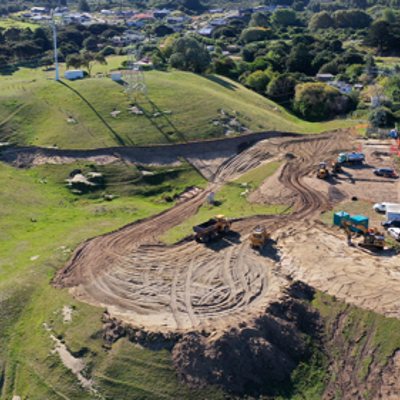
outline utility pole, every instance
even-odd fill
[[[55,25],[53,13],[52,14],[52,20],[53,34],[54,48],[55,66],[55,80],[58,81],[60,80],[59,75],[58,57],[57,48],[57,42],[56,27]]]

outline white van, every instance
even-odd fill
[[[380,203],[376,203],[373,207],[374,210],[378,212],[385,213],[387,208],[387,206],[400,206],[400,204],[396,203],[393,203],[384,202]]]

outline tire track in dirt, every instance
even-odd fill
[[[75,251],[71,259],[56,275],[52,284],[58,287],[69,287],[74,295],[82,301],[107,307],[111,314],[126,321],[156,329],[162,328],[183,330],[208,326],[224,326],[240,318],[249,318],[252,314],[260,312],[271,299],[279,294],[284,279],[275,273],[274,248],[267,248],[262,255],[250,249],[247,241],[249,232],[256,224],[269,224],[268,230],[274,231],[300,219],[307,221],[330,207],[324,195],[302,182],[302,177],[308,174],[325,157],[343,148],[349,137],[345,132],[296,139],[276,138],[258,143],[225,162],[221,165],[209,186],[195,197],[156,216],[130,224],[116,231],[84,242]],[[185,242],[171,246],[158,245],[157,237],[195,214],[209,192],[218,190],[225,182],[233,180],[273,158],[289,154],[293,155],[282,169],[279,181],[293,192],[293,212],[285,216],[259,216],[242,220],[233,226],[240,238],[232,242],[228,236],[207,246],[193,242]]]

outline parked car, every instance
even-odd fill
[[[389,227],[388,232],[395,240],[400,241],[400,228],[390,228]]]
[[[386,228],[400,228],[400,220],[389,220],[382,222],[382,226]]]
[[[397,205],[397,203],[381,202],[383,203],[378,203],[374,204],[373,208],[375,211],[383,213],[387,211],[386,210],[387,206],[392,205]]]
[[[381,168],[379,169],[375,169],[374,168],[373,173],[378,176],[392,177],[392,178],[396,177],[396,173],[393,169],[389,168]]]

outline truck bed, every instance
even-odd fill
[[[203,223],[192,227],[195,233],[202,233],[209,230],[212,230],[215,225],[217,224],[217,220],[213,218]]]

